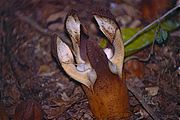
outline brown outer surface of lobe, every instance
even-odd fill
[[[130,115],[129,111],[128,94],[127,88],[125,82],[126,81],[120,80],[118,76],[110,72],[109,68],[108,67],[108,60],[102,49],[101,50],[96,42],[97,41],[87,40],[86,43],[87,48],[86,46],[87,55],[92,66],[95,70],[97,74],[97,79],[95,84],[94,85],[94,92],[93,92],[85,86],[83,86],[83,88],[89,100],[90,107],[93,113],[98,120],[113,120],[128,119]]]

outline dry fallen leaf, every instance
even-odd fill
[[[20,97],[20,92],[17,87],[16,85],[10,85],[12,86],[7,86],[5,89],[5,93],[6,95],[11,97],[15,102],[19,101]]]
[[[4,105],[0,103],[0,120],[9,120],[8,117],[7,113],[6,113]]]
[[[29,101],[24,101],[19,104],[16,108],[14,118],[14,120],[41,120],[42,118],[42,111],[40,106],[36,101],[32,100],[27,100]]]
[[[42,64],[39,68],[38,73],[40,74],[49,73],[51,69],[49,68],[51,67],[45,64],[43,66]]]
[[[74,103],[72,99],[71,101],[69,97],[68,99],[70,100],[68,102],[67,98],[63,98],[63,96],[68,97],[67,95],[62,95],[62,98],[54,98],[50,99],[50,103],[51,101],[53,104],[52,106],[54,107],[48,106],[43,106],[44,111],[47,115],[47,119],[54,119],[61,115],[62,114]],[[65,94],[64,92],[63,94]],[[63,100],[64,99],[66,100]]]
[[[174,1],[172,0],[160,0],[162,1],[156,0],[143,0],[141,3],[140,8],[141,14],[141,18],[142,16],[144,20],[149,22],[157,18],[158,17],[164,12],[171,7]]]
[[[149,94],[147,95],[154,96],[158,94],[159,87],[158,86],[155,86],[151,87],[146,87],[145,89],[148,93]]]
[[[143,78],[144,74],[144,67],[145,67],[143,63],[136,60],[132,60],[128,61],[127,63],[125,63],[124,67],[126,78],[127,80],[131,78],[135,78],[136,77],[140,79],[141,78]]]

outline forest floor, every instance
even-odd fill
[[[87,99],[79,83],[68,77],[52,55],[51,48],[52,37],[49,31],[55,31],[64,39],[68,39],[64,31],[64,21],[68,12],[73,8],[79,11],[79,16],[83,16],[82,19],[88,22],[88,16],[86,16],[87,11],[96,6],[104,7],[111,10],[115,17],[118,23],[122,28],[131,27],[143,27],[151,21],[139,16],[140,10],[138,0],[134,0],[132,5],[132,0],[127,0],[127,2],[97,0],[96,2],[79,0],[75,1],[69,0],[30,0],[13,0],[8,3],[6,0],[2,0],[0,8],[1,15],[0,28],[0,61],[1,65],[0,84],[0,120],[13,119],[11,118],[17,119],[22,115],[26,116],[31,115],[30,111],[35,109],[37,117],[43,115],[43,119],[64,120],[93,120],[94,117],[89,108]],[[130,71],[130,74],[127,80],[134,84],[140,92],[140,97],[152,108],[154,113],[162,120],[180,120],[180,41],[179,31],[177,30],[170,34],[167,42],[162,45],[155,45],[153,54],[149,61],[145,62],[140,62],[136,60],[131,60],[126,63],[124,68]],[[132,115],[131,120],[152,120],[151,116],[134,95],[129,92],[130,104],[130,108]],[[151,48],[149,46],[137,54],[141,56],[147,56]]]

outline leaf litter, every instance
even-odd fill
[[[3,119],[12,118],[19,115],[15,111],[21,103],[30,105],[35,105],[32,109],[39,111],[36,117],[40,118],[42,113],[44,119],[54,119],[65,120],[72,119],[93,120],[94,118],[90,111],[86,97],[78,83],[69,78],[51,55],[51,49],[50,47],[51,41],[50,37],[39,32],[31,26],[15,17],[11,14],[18,11],[30,17],[40,25],[46,28],[54,31],[63,32],[64,17],[71,8],[76,8],[80,11],[86,6],[89,8],[91,3],[87,2],[78,3],[75,1],[62,1],[61,3],[55,0],[51,2],[47,1],[33,1],[25,2],[26,0],[23,0],[24,2],[20,3],[5,4],[1,9],[2,18],[0,32],[2,40],[0,42],[1,46],[0,56],[2,56],[0,60],[2,68],[0,77],[1,79],[0,89],[1,97],[0,99],[2,104],[0,113]],[[180,43],[178,40],[180,36],[169,37],[167,43],[164,44],[163,47],[155,45],[154,55],[148,62],[140,64],[135,62],[130,64],[127,68],[127,73],[131,73],[129,79],[141,91],[141,97],[157,112],[161,119],[171,119],[175,120],[180,118],[179,114],[180,112],[179,105],[180,97],[178,93],[180,92],[179,79],[179,72],[180,62],[179,49]],[[129,7],[129,4],[125,3],[119,7],[114,7],[110,6],[110,2],[102,1],[102,5],[97,2],[97,5],[103,6],[111,9],[113,13],[117,17],[119,22],[123,27],[127,27],[138,18],[128,14],[134,8],[134,12],[139,10],[135,6]],[[132,116],[131,120],[138,119],[146,119],[151,120],[151,117],[147,114],[145,110],[135,97],[129,92]],[[166,40],[167,36],[166,32],[162,30],[160,35],[162,40]],[[28,108],[21,108],[20,113],[25,115]],[[148,54],[149,47],[144,50],[140,54]],[[124,10],[124,12],[120,12],[119,9],[127,9],[130,8],[130,10]],[[144,26],[141,21],[136,26]],[[83,17],[84,20],[88,23],[88,17]],[[129,19],[128,23],[122,21],[124,19]],[[80,16],[84,15],[85,11],[81,11]],[[54,27],[53,24],[61,25],[59,27]],[[119,5],[119,3],[114,2],[113,4]],[[136,68],[131,69],[132,65]],[[142,72],[142,67],[143,69],[143,75]]]

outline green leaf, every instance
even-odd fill
[[[166,42],[168,37],[168,33],[164,30],[161,28],[157,36],[156,41],[158,44],[162,44]]]
[[[154,38],[155,30],[151,30],[149,31],[145,33],[144,33],[138,37],[136,39],[126,46],[125,47],[125,56],[128,56],[136,52],[149,45],[153,42]],[[140,29],[134,28],[124,28],[126,29],[122,29],[122,33],[124,42],[131,38],[133,35],[137,33]]]
[[[176,29],[180,27],[180,20],[168,20],[166,21],[161,23],[161,28],[165,30],[166,31],[171,31]]]
[[[152,26],[152,28],[142,34],[129,44],[126,46],[125,47],[125,56],[128,56],[136,52],[153,43],[153,42],[155,38],[155,32],[158,26],[157,24],[156,26]],[[168,37],[168,33],[166,33],[176,29],[180,27],[180,21],[171,20],[167,20],[165,21],[160,24],[161,28],[162,29],[160,33],[160,37],[158,38],[160,38],[159,42],[160,44],[164,43],[167,39]],[[125,28],[121,30],[122,32],[122,34],[124,42],[128,40],[129,39],[141,29],[139,28]]]

